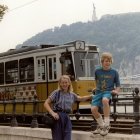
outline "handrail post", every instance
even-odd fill
[[[6,117],[6,108],[7,102],[4,98],[3,103],[3,111],[4,109],[3,114],[3,118],[5,121]]]
[[[116,111],[116,107],[117,103],[116,105],[117,99],[118,97],[114,95],[112,96],[113,108],[113,112],[112,116],[114,120],[114,122],[116,122],[118,114]]]
[[[134,97],[134,102],[133,100],[134,104],[134,116],[135,122],[132,129],[132,134],[140,134],[140,127],[139,116],[140,118],[139,113],[140,113],[139,110],[140,97],[139,94],[139,88],[135,88],[135,93],[136,95]]]
[[[91,131],[93,131],[97,128],[97,124],[98,125],[96,120],[93,116],[93,120],[91,124]]]
[[[4,114],[6,114],[6,107],[7,103],[5,97],[4,99],[4,94],[3,97],[3,104]]]
[[[13,113],[11,122],[11,126],[14,127],[18,126],[18,123],[16,117],[16,113],[15,115],[16,111],[16,97],[14,96],[12,104],[13,104]]]
[[[75,115],[76,119],[79,120],[80,116],[79,106],[80,102],[81,101],[77,101],[76,104],[77,106],[75,107],[77,107]]]
[[[23,121],[25,121],[26,109],[26,103],[25,98],[22,99],[23,107],[23,117],[22,115]]]
[[[37,117],[36,112],[37,114],[37,95],[34,95],[33,108],[33,118],[31,124],[31,128],[38,128],[38,124]]]
[[[79,106],[80,102],[81,101],[76,101],[76,111],[75,116],[76,120],[79,120],[80,116]],[[79,95],[78,93],[77,95]]]

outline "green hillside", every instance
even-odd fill
[[[126,14],[110,15],[106,15],[104,16],[99,20],[95,22],[89,22],[85,23],[79,22],[68,25],[63,24],[61,27],[56,27],[52,29],[48,29],[43,31],[44,32],[39,33],[32,37],[22,44],[23,45],[28,45],[49,44],[61,44],[78,39],[86,41],[88,43],[96,44],[100,49],[101,53],[103,51],[108,51],[113,53],[114,59],[114,64],[113,66],[122,72],[123,71],[127,75],[139,73],[140,63],[138,67],[138,69],[136,65],[138,65],[135,61],[137,61],[134,59],[138,58],[139,60],[140,50],[140,13],[128,13]],[[120,69],[121,66],[121,71]]]

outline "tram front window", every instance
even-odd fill
[[[89,52],[91,53],[83,52],[75,52],[74,57],[75,63],[75,67],[77,78],[88,77],[88,78],[91,77],[93,78],[94,77],[96,76],[94,75],[96,66],[99,65],[99,58],[98,53],[93,53]]]

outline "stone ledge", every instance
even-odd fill
[[[91,132],[79,131],[73,131],[72,138],[72,140],[140,140],[140,135],[134,135],[124,134],[110,133],[106,136],[102,136],[98,134],[99,135],[95,135],[94,133],[94,136]]]
[[[38,128],[34,128],[20,127],[16,127],[4,126],[0,126],[0,135],[2,135],[6,137],[10,137],[8,136],[12,137],[15,136],[13,137],[17,137],[21,139],[21,136],[23,140],[25,137],[25,139],[29,138],[33,139],[35,138],[41,140],[45,139],[46,140],[51,140],[52,138],[51,134],[51,130],[50,129]]]
[[[50,129],[46,128],[35,128],[19,127],[1,126],[0,127],[0,138],[3,140],[35,140],[52,140],[51,131]],[[113,133],[109,133],[107,136],[93,135],[92,133],[83,131],[72,131],[72,140],[113,140],[140,140],[140,135],[129,135]]]

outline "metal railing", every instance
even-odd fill
[[[13,100],[7,100],[3,98],[4,99],[0,101],[1,110],[3,106],[3,110],[4,111],[0,112],[0,118],[3,118],[3,120],[6,120],[6,118],[10,118],[10,126],[13,127],[18,126],[18,124],[17,117],[20,116],[25,119],[28,115],[29,117],[30,115],[31,121],[30,127],[34,128],[39,127],[41,121],[40,121],[37,119],[43,117],[44,113],[40,113],[38,110],[38,107],[39,105],[44,103],[44,101],[40,101],[38,100],[36,95],[35,94],[33,100],[25,100],[25,99],[18,101],[14,96]],[[132,133],[135,134],[140,134],[140,121],[139,123],[140,117],[140,103],[139,88],[135,88],[132,94],[132,96],[125,98],[117,96],[119,97],[114,96],[112,99],[112,101],[111,105],[113,109],[113,110],[111,113],[111,117],[113,118],[114,122],[115,123],[119,117],[131,117],[134,119],[134,123],[132,129]],[[70,116],[74,116],[78,121],[81,116],[88,116],[92,117],[92,115],[90,114],[80,114],[79,107],[79,103],[81,102],[77,102],[77,112],[74,114],[70,114]],[[117,108],[118,105],[120,105],[124,106],[125,110],[125,112],[123,113],[118,113],[116,108]],[[128,113],[127,114],[126,109],[128,105],[132,105],[133,107],[133,111],[132,113]],[[30,104],[32,108],[31,109],[32,112],[30,114],[26,113],[27,106],[29,105]],[[21,112],[19,113],[17,113],[17,106],[20,106],[18,105],[22,105],[22,108],[20,108]],[[93,121],[91,127],[95,127],[96,125],[95,119],[93,117]],[[11,112],[9,113],[7,113],[7,108],[8,104],[11,108]],[[119,102],[122,101],[124,102]],[[127,104],[126,102],[127,100]]]
[[[140,134],[140,121],[139,123],[140,117],[140,99],[139,92],[139,88],[135,88],[132,94],[133,95],[132,97],[122,98],[117,97],[113,97],[112,101],[113,103],[113,111],[112,115],[114,119],[114,122],[116,122],[117,118],[119,115],[116,110],[118,100],[119,101],[132,101],[133,105],[132,103],[133,107],[133,113],[131,115],[135,121],[135,122],[132,129],[132,133],[135,134]],[[127,116],[126,109],[125,110],[125,114],[123,115]],[[126,106],[124,102],[125,108],[128,107]],[[130,113],[129,114],[130,116]]]

